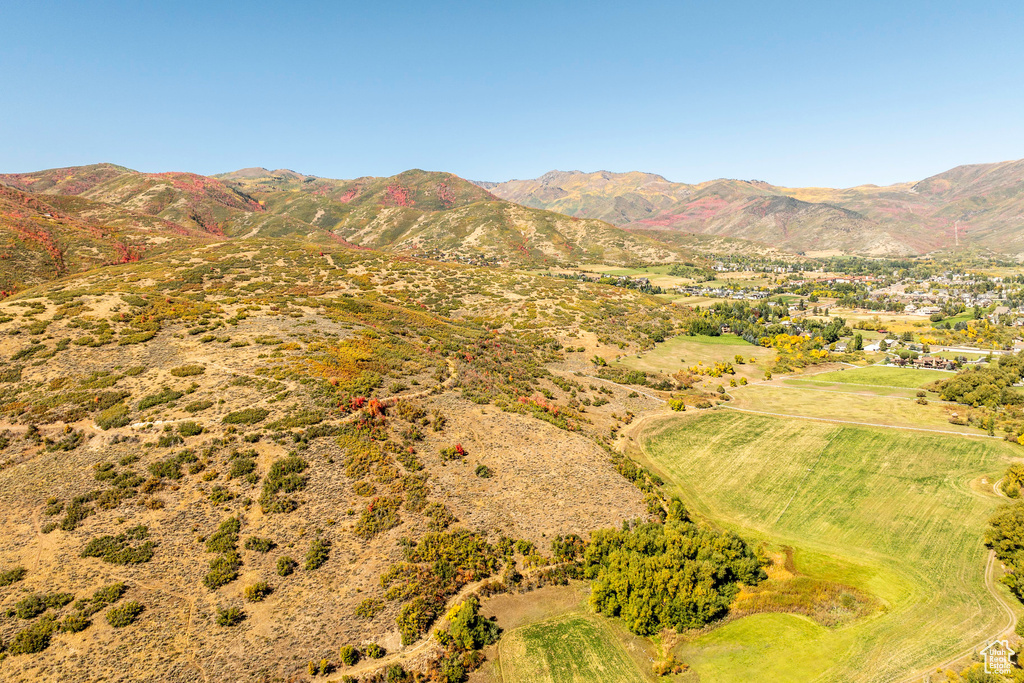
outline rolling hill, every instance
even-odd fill
[[[143,255],[203,242],[211,238],[202,232],[158,217],[77,196],[34,194],[0,184],[0,290],[8,292],[70,273],[112,263],[123,263],[139,260]]]
[[[572,172],[553,171],[535,179],[485,184],[494,195],[527,206],[552,210],[575,216],[601,219],[629,229],[662,230],[740,238],[799,252],[838,252],[880,256],[921,254],[944,249],[974,248],[999,254],[1024,255],[1024,160],[998,163],[962,166],[921,181],[883,187],[868,185],[845,189],[777,187],[764,182],[720,179],[697,184],[673,183],[660,176],[646,173]]]
[[[645,496],[606,449],[623,416],[658,403],[625,387],[590,386],[575,379],[600,347],[636,352],[685,324],[687,312],[655,297],[622,288],[331,245],[319,247],[298,240],[260,239],[209,244],[62,278],[0,300],[0,680],[17,681],[161,680],[306,681],[307,662],[327,662],[345,675],[402,672],[436,669],[445,649],[435,634],[448,608],[489,580],[527,589],[560,580],[550,555],[556,538],[620,525],[647,513]],[[358,647],[366,662],[337,661],[342,646]]]
[[[677,258],[680,252],[648,237],[633,235],[601,220],[570,217],[544,210],[522,207],[496,197],[480,187],[451,174],[412,170],[387,178],[366,177],[353,180],[332,180],[283,171],[245,170],[216,177],[229,186],[260,201],[266,210],[237,219],[229,229],[231,234],[253,236],[258,234],[280,236],[304,230],[310,235],[325,231],[334,240],[370,248],[523,265],[561,264],[585,261],[599,261],[616,263],[661,262]]]

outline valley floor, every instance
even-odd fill
[[[606,660],[618,664],[631,636],[619,632],[614,648],[615,621],[585,614],[583,604],[554,614],[541,612],[511,629],[496,654],[499,661],[482,680],[515,683],[521,681],[646,680],[652,661],[669,650],[691,667],[678,681],[921,681],[930,672],[965,662],[982,645],[1013,630],[1024,610],[1000,581],[1001,567],[982,541],[987,518],[1004,499],[994,485],[1008,464],[1021,460],[1020,448],[969,426],[949,423],[958,406],[930,399],[924,406],[916,400],[919,390],[945,373],[873,366],[859,368],[832,366],[728,389],[731,400],[714,409],[674,414],[665,406],[641,412],[623,432],[619,447],[660,475],[697,517],[756,542],[775,561],[764,585],[741,597],[726,621],[676,640],[647,640],[647,662],[635,657],[636,670],[597,671],[588,662],[593,651],[607,650]],[[677,338],[649,353],[622,360],[630,367],[665,370],[680,357],[709,359],[737,350],[726,344],[715,350],[693,338]],[[566,651],[566,624],[578,626]],[[747,365],[744,376],[754,379],[757,365]],[[565,660],[561,668],[549,664],[556,654]],[[612,630],[603,635],[593,619]]]

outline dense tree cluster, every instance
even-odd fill
[[[993,548],[999,560],[1006,566],[1007,572],[1002,580],[1018,598],[1024,601],[1024,501],[1018,501],[1012,504],[1001,507],[989,521],[989,526],[985,538],[986,544]]]
[[[477,650],[497,641],[500,630],[495,622],[480,615],[479,610],[480,606],[478,598],[471,596],[464,601],[453,606],[446,616],[448,627],[437,632],[437,639],[445,646],[466,651]]]
[[[1000,487],[1005,494],[1011,498],[1019,498],[1024,490],[1024,463],[1015,463],[1010,466],[1004,476],[1001,482]]]
[[[1011,387],[1024,376],[1024,353],[1000,356],[997,361],[982,367],[966,368],[950,379],[939,383],[941,399],[978,407],[985,406],[993,409],[1002,406],[1024,404],[1024,396]]]
[[[801,319],[797,323],[782,325],[783,320],[790,321],[791,314],[786,306],[766,300],[761,302],[735,301],[718,302],[688,323],[687,332],[691,335],[719,336],[723,326],[728,326],[732,332],[752,344],[758,344],[762,338],[807,331],[814,337],[820,337],[826,343],[837,342],[841,336],[851,333],[843,318],[833,317],[824,322],[813,318]]]
[[[585,575],[593,581],[590,602],[597,611],[607,615],[621,617],[628,628],[636,634],[651,635],[664,628],[686,629],[700,627],[725,614],[741,583],[754,584],[764,578],[762,563],[746,543],[736,535],[704,529],[687,520],[684,511],[677,507],[665,523],[642,523],[623,530],[605,530],[594,532],[584,555]]]
[[[475,596],[471,596],[465,600],[455,605],[447,614],[448,627],[437,631],[436,638],[445,648],[445,652],[430,665],[429,669],[433,676],[432,680],[439,680],[445,683],[460,683],[466,679],[466,674],[477,668],[484,661],[480,649],[497,641],[501,631],[495,621],[485,618],[479,614],[479,599]]]

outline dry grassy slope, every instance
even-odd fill
[[[1024,220],[1024,160],[998,163],[961,166],[918,183],[911,189],[918,194],[929,197],[935,207],[935,217],[949,230],[951,223],[956,223],[957,233],[962,240],[965,232],[968,243],[976,242],[997,252],[1010,253],[1024,252],[1024,235],[1021,230]]]
[[[541,265],[545,263],[569,263],[581,260],[596,260],[622,264],[679,259],[680,252],[649,238],[634,236],[601,221],[572,219],[547,211],[528,210],[498,199],[483,189],[451,174],[413,170],[388,178],[365,178],[343,181],[292,175],[277,171],[259,175],[259,169],[247,169],[243,172],[218,176],[264,203],[268,214],[298,219],[359,245],[407,251],[438,251],[453,255]],[[249,220],[243,228],[263,234],[269,230]]]
[[[494,194],[525,205],[554,210],[571,215],[597,218],[633,229],[677,231],[745,239],[793,251],[804,251],[812,241],[817,249],[855,249],[863,244],[864,233],[871,228],[865,218],[836,206],[809,203],[785,196],[766,183],[731,180],[719,180],[693,185],[669,182],[660,176],[641,173],[607,173],[552,172],[534,181],[512,181],[490,188]],[[868,251],[886,251],[891,245],[870,244]]]
[[[960,166],[916,183],[904,183],[886,187],[864,186],[841,190],[815,188],[782,190],[788,194],[809,201],[826,201],[852,209],[880,224],[894,223],[904,226],[908,240],[917,235],[921,240],[917,251],[922,251],[930,244],[934,248],[974,246],[1005,254],[1024,253],[1024,160],[997,163]]]
[[[487,191],[450,173],[430,172],[414,169],[389,177],[365,177],[352,180],[339,180],[300,175],[289,171],[268,171],[264,169],[245,169],[241,171],[214,176],[248,193],[271,194],[278,192],[294,192],[331,199],[352,206],[408,206],[426,210],[444,210],[482,201],[500,201]]]
[[[640,173],[606,173],[552,172],[540,178],[488,185],[493,194],[525,205],[606,220],[620,226],[650,227],[742,238],[798,251],[835,250],[872,255],[916,254],[949,247],[978,247],[1000,253],[1024,253],[1024,161],[959,167],[919,182],[882,187],[868,185],[848,189],[775,187],[759,181],[718,180],[695,185],[671,183],[658,176]]]
[[[151,216],[74,196],[35,194],[0,184],[0,290],[8,292],[48,280],[61,275],[111,263],[123,262],[205,239],[205,235]]]
[[[776,245],[771,245],[744,239],[650,228],[628,228],[627,231],[638,236],[646,237],[675,250],[685,253],[717,255],[767,256],[777,259],[792,259],[794,254]]]
[[[79,195],[109,180],[136,173],[130,169],[112,164],[104,163],[84,166],[60,168],[20,174],[0,174],[0,183],[8,185],[24,191],[40,194]]]
[[[533,541],[546,553],[553,535],[609,526],[644,513],[641,493],[616,473],[595,440],[620,422],[612,415],[644,409],[649,399],[614,388],[609,396],[580,383],[569,393],[565,383],[600,345],[633,350],[647,344],[650,324],[673,330],[682,322],[676,309],[630,290],[334,248],[325,252],[292,241],[213,245],[60,280],[0,302],[0,539],[0,569],[21,565],[29,571],[25,580],[0,589],[0,614],[30,593],[70,592],[81,598],[116,580],[128,583],[127,597],[147,607],[137,623],[117,631],[99,614],[82,634],[56,633],[46,651],[0,660],[0,678],[11,681],[160,680],[168,681],[289,679],[302,673],[308,659],[335,658],[340,644],[376,641],[393,650],[400,647],[394,620],[403,600],[383,601],[383,610],[371,619],[356,618],[355,609],[365,598],[383,598],[379,575],[402,556],[397,539],[423,537],[432,518],[403,506],[399,525],[364,540],[352,528],[369,501],[353,489],[357,479],[380,495],[414,499],[409,476],[426,474],[427,501],[442,504],[459,520],[448,527],[476,530],[493,542],[501,533]],[[231,514],[242,520],[241,537],[270,537],[278,546],[267,555],[240,547],[240,577],[215,591],[201,583],[212,558],[201,541]],[[141,524],[158,544],[151,562],[124,566],[79,556],[88,540]],[[77,527],[51,529],[76,495],[116,488],[94,476],[103,462],[154,480],[127,497],[101,497]],[[306,486],[292,494],[299,507],[291,513],[264,512],[259,501],[271,465],[291,452],[307,461]],[[418,395],[412,403],[447,417],[444,427],[416,426],[393,407],[382,421],[348,411],[352,394],[384,399]],[[358,454],[377,450],[385,440],[412,447],[424,469],[419,472],[387,455],[366,476],[349,468]],[[302,561],[314,537],[332,542],[330,558],[320,569],[280,577],[274,565],[282,554]],[[188,448],[197,460],[180,468],[181,478],[154,478],[148,468]],[[365,431],[311,437],[299,416],[314,415],[326,434],[356,420],[373,428],[377,442]],[[255,449],[255,482],[229,476],[234,452]],[[249,618],[228,629],[213,623],[217,608],[243,606]],[[254,408],[268,411],[260,422],[235,428],[223,419],[235,411]],[[243,602],[242,587],[266,579],[274,592],[262,603]],[[8,642],[30,621],[0,615],[0,641]],[[442,463],[438,452],[457,442],[468,452],[464,462]],[[196,421],[207,431],[167,444],[185,421]],[[139,402],[168,389],[182,395],[144,408]],[[569,355],[557,350],[556,338],[586,349]],[[578,401],[588,397],[609,399],[604,406],[583,408]],[[477,462],[491,467],[493,478],[475,477]],[[65,506],[55,516],[45,513],[51,498]],[[189,365],[202,367],[200,375],[171,370]],[[114,414],[124,418],[105,429],[97,425]],[[26,431],[33,423],[41,429],[41,442]],[[232,498],[211,499],[218,485]]]
[[[364,213],[356,212],[339,223],[335,231],[350,242],[375,248],[389,248],[420,253],[437,251],[468,257],[481,257],[506,262],[536,264],[569,264],[590,261],[624,264],[674,261],[680,257],[680,253],[651,239],[632,235],[601,221],[572,218],[551,212],[521,207],[507,202],[483,202],[440,212],[427,214],[404,208],[374,209]]]

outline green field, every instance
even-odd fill
[[[890,681],[937,663],[992,636],[1006,625],[1007,617],[986,587],[984,573],[987,551],[981,542],[986,520],[1000,500],[978,478],[997,478],[1018,450],[1002,441],[845,426],[724,411],[673,418],[650,427],[641,438],[644,458],[675,487],[693,512],[746,536],[793,546],[797,572],[858,588],[880,599],[880,612],[833,630],[793,615],[758,615],[742,618],[680,646],[677,655],[707,681],[793,680]]]
[[[785,614],[758,614],[731,622],[702,637],[698,647],[687,648],[690,657],[687,661],[700,676],[700,680],[710,682],[760,680],[799,683],[813,679],[835,664],[834,645],[827,629],[802,616]],[[759,671],[771,674],[762,678],[752,678],[749,673]],[[792,660],[799,662],[799,666],[792,666]]]
[[[941,351],[933,354],[934,355],[946,359],[954,359],[962,357],[971,360],[976,360],[982,358],[986,358],[988,354],[984,353],[951,352],[947,351]]]
[[[864,385],[871,385],[906,388],[920,388],[932,382],[951,378],[953,373],[936,370],[878,366],[845,369],[814,375],[812,379],[817,382],[833,382]]]
[[[683,294],[669,294],[654,295],[659,298],[676,304],[682,306],[687,306],[699,308],[709,308],[715,304],[728,302],[729,300],[725,298],[720,298],[696,296],[691,296]]]
[[[956,324],[958,322],[967,322],[973,319],[973,310],[969,310],[952,317],[945,318],[941,321],[944,323]]]
[[[503,635],[499,643],[500,674],[503,683],[590,683],[598,681],[613,683],[646,683],[650,680],[610,630],[610,625],[602,617],[573,613],[561,617],[515,629]]]
[[[725,334],[717,336],[697,335],[687,337],[686,340],[699,344],[703,344],[719,346],[737,346],[750,348],[752,345],[742,338],[733,334]]]

